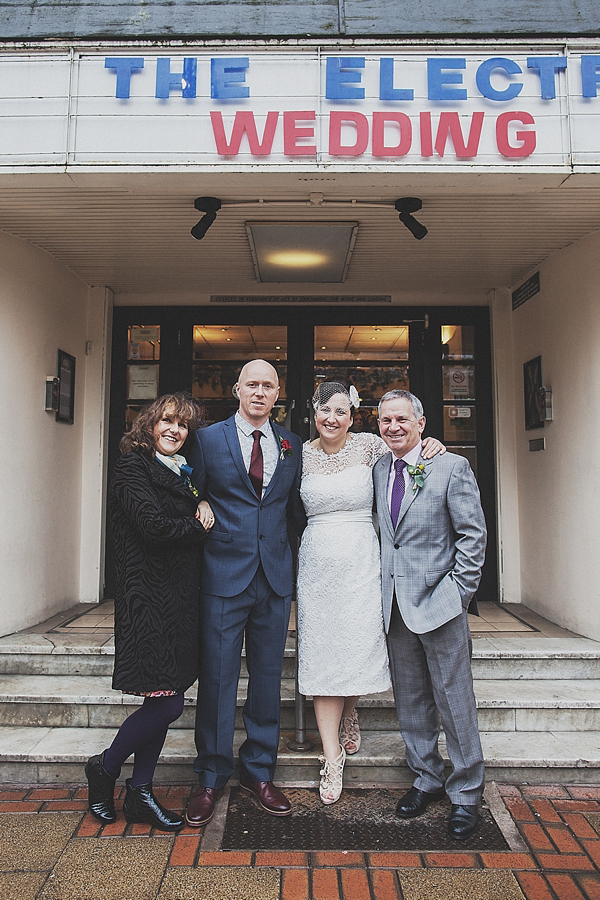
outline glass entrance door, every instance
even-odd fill
[[[355,417],[354,430],[377,432],[377,404],[384,392],[393,388],[409,389],[422,400],[427,418],[426,434],[441,438],[449,449],[468,458],[478,480],[489,531],[488,553],[479,598],[497,600],[492,392],[488,309],[475,307],[430,308],[304,307],[248,307],[214,308],[208,307],[115,309],[114,325],[109,474],[118,455],[118,441],[144,403],[168,391],[185,390],[204,403],[207,425],[228,418],[238,408],[232,390],[242,365],[251,358],[267,358],[279,371],[281,390],[273,415],[280,422],[306,440],[314,436],[311,399],[318,382],[335,378],[356,386],[362,403]],[[113,584],[108,541],[105,596],[110,597]]]

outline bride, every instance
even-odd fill
[[[361,743],[356,704],[361,695],[386,691],[391,686],[382,614],[379,543],[372,520],[373,500],[372,467],[388,450],[382,439],[374,434],[349,432],[359,400],[355,386],[348,389],[339,382],[324,382],[319,385],[313,398],[317,439],[304,444],[301,493],[308,519],[300,547],[297,594],[299,691],[305,695],[312,695],[317,723],[322,743],[320,795],[323,804],[332,804],[340,798],[345,757],[358,752]],[[424,441],[422,455],[427,459],[445,449],[439,441],[429,438]]]

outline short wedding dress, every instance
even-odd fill
[[[300,546],[297,596],[299,689],[302,694],[314,696],[355,696],[386,691],[390,686],[390,681],[382,612],[379,544],[372,520],[373,500],[372,467],[389,450],[378,435],[349,433],[344,448],[330,455],[306,442],[303,446],[303,466],[301,494],[308,518]]]

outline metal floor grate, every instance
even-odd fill
[[[457,850],[502,851],[510,849],[486,805],[481,806],[481,824],[476,833],[465,841],[453,840],[446,835],[446,824],[450,809],[449,801],[432,804],[424,815],[414,820],[403,821],[395,817],[394,812],[398,800],[404,791],[389,789],[345,789],[339,801],[328,807],[322,806],[317,789],[289,789],[285,791],[294,808],[292,816],[281,818],[267,814],[251,798],[235,789],[231,793],[222,845],[223,850],[356,850],[365,851],[388,850]]]

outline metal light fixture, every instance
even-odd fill
[[[428,234],[428,229],[414,218],[412,214],[422,208],[422,203],[421,199],[413,197],[407,197],[396,200],[395,204],[395,208],[398,212],[400,221],[405,225],[417,240],[421,240]]]
[[[191,229],[191,235],[197,240],[201,240],[216,219],[216,214],[221,208],[221,201],[213,197],[199,197],[194,201],[194,205],[197,210],[205,214],[195,226]]]

